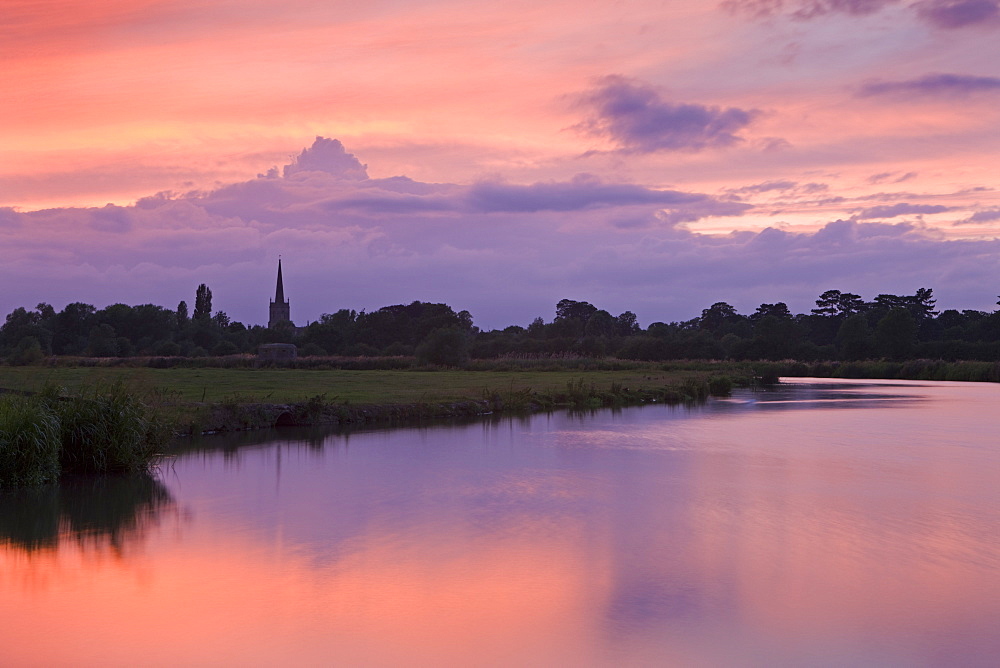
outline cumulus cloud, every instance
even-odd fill
[[[339,178],[353,180],[362,180],[368,178],[367,165],[362,164],[353,154],[348,153],[339,140],[320,137],[316,137],[312,146],[305,149],[295,158],[294,162],[284,167],[283,174],[286,179],[302,172],[321,172],[333,175]]]
[[[957,74],[935,73],[913,79],[897,81],[875,81],[864,84],[858,91],[858,96],[865,97],[890,94],[913,95],[965,95],[982,92],[1000,92],[1000,77],[961,75]]]
[[[609,139],[623,152],[646,153],[661,151],[699,151],[711,148],[725,147],[744,141],[739,135],[758,115],[758,111],[687,103],[675,103],[665,100],[656,89],[637,80],[618,75],[608,75],[597,80],[594,89],[580,97],[581,104],[591,110],[592,115],[575,128],[584,133]]]
[[[6,227],[10,228],[19,227],[20,225],[21,218],[16,209],[12,207],[0,207],[0,227]]]
[[[902,203],[888,205],[880,205],[863,209],[854,217],[859,220],[878,219],[892,218],[904,215],[933,214],[953,211],[952,207],[940,205],[929,205]]]

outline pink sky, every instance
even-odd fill
[[[943,307],[993,309],[1000,286],[1000,197],[996,157],[1000,151],[1000,0],[730,0],[726,2],[424,2],[318,3],[301,0],[6,0],[0,29],[0,242],[3,248],[1,313],[38,303],[190,303],[198,283],[210,284],[215,307],[248,324],[264,323],[278,253],[282,255],[293,318],[299,325],[340,308],[367,309],[419,299],[466,309],[486,328],[551,318],[559,298],[584,299],[615,313],[633,309],[643,324],[692,318],[714,301],[727,300],[746,313],[762,302],[782,301],[803,312],[823,290],[906,293],[932,286]]]

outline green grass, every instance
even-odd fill
[[[0,489],[37,485],[56,481],[60,472],[60,421],[55,412],[45,402],[33,397],[11,396],[0,396]]]
[[[558,392],[585,378],[587,384],[609,389],[613,384],[632,389],[652,389],[685,382],[690,379],[706,379],[714,370],[738,379],[745,374],[734,372],[734,365],[650,365],[620,370],[552,370],[476,371],[451,369],[437,371],[415,370],[368,370],[364,371],[319,369],[180,368],[160,369],[141,367],[0,367],[0,388],[36,391],[50,383],[72,390],[123,381],[131,388],[160,392],[167,401],[212,403],[234,399],[280,403],[300,402],[324,394],[327,401],[357,404],[392,404],[480,399],[486,390],[504,395],[526,390],[544,393]]]
[[[54,399],[55,392],[50,389],[42,394],[54,397],[50,402],[59,419],[62,444],[60,459],[63,471],[77,473],[137,473],[146,471],[157,450],[165,444],[169,433],[167,426],[138,393],[127,387],[124,382],[117,381],[109,385],[95,385],[70,398]]]
[[[109,385],[100,385],[67,395],[54,385],[47,385],[35,396],[0,395],[0,490],[35,486],[56,481],[61,474],[141,473],[147,471],[156,453],[170,437],[170,428],[157,409],[146,403],[141,394],[134,392],[119,381]]]

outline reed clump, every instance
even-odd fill
[[[122,383],[118,382],[104,386],[96,386],[69,397],[51,385],[34,396],[0,395],[0,489],[30,486],[53,482],[62,474],[134,473],[148,470],[154,456],[170,437],[170,429],[158,412]]]
[[[46,403],[35,397],[3,394],[0,398],[0,489],[8,488],[34,486],[55,481],[59,477],[61,442],[59,417]]]
[[[82,474],[133,473],[146,470],[153,456],[169,439],[169,429],[137,393],[129,390],[124,383],[118,382],[104,386],[96,386],[73,397],[60,397],[54,404],[60,419],[60,432],[62,444],[60,460],[63,471]]]

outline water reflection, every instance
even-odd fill
[[[158,524],[161,514],[174,508],[173,496],[162,483],[149,475],[74,478],[61,484],[0,494],[0,547],[9,546],[27,551],[56,550],[62,541],[71,540],[82,546],[96,550],[109,549],[121,555],[131,545],[141,542],[149,528]]]
[[[0,665],[51,664],[129,665],[139,655],[147,665],[229,664],[248,665],[991,665],[1000,651],[1000,638],[993,629],[1000,610],[1000,452],[996,439],[1000,387],[962,384],[850,383],[805,383],[693,407],[658,406],[574,415],[559,413],[455,427],[360,431],[347,434],[290,431],[190,443],[161,479],[172,498],[162,510],[135,513],[163,517],[188,509],[174,531],[145,530],[142,551],[129,552],[112,566],[80,555],[79,540],[58,540],[58,559],[19,559],[0,545],[0,626],[11,634],[0,646]],[[52,511],[26,515],[2,532],[18,554],[51,542]],[[48,645],[37,629],[57,627],[71,649]],[[86,525],[58,508],[55,525]],[[64,503],[39,498],[38,509]],[[170,643],[150,641],[149,627]]]

